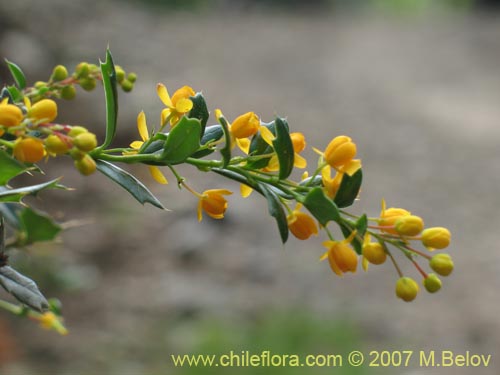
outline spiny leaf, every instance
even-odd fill
[[[18,301],[39,312],[43,312],[44,310],[48,309],[49,305],[46,299],[42,294],[34,281],[19,273],[9,266],[0,267],[0,285],[9,293],[15,297]]]
[[[159,200],[137,179],[129,173],[113,164],[102,160],[97,160],[96,164],[99,171],[116,183],[121,186],[133,196],[136,200],[142,204],[149,203],[161,209],[165,209]]]
[[[115,68],[110,50],[107,48],[105,63],[101,62],[100,66],[101,70],[106,102],[106,133],[104,143],[97,149],[104,149],[109,146],[114,138],[116,132],[118,111],[118,101],[117,84]]]
[[[20,67],[16,64],[6,59],[5,60],[12,75],[17,85],[21,90],[25,88],[26,86],[26,80],[25,76]]]

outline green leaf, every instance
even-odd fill
[[[11,94],[7,87],[3,87],[0,93],[0,101],[6,98],[8,98],[8,102],[11,103],[13,102]]]
[[[12,157],[6,152],[0,149],[0,185],[6,185],[9,180],[18,175],[24,172],[29,169],[22,163],[21,163]]]
[[[355,222],[348,220],[344,220],[340,223],[340,227],[343,234],[345,238],[349,237],[354,229],[357,231],[356,235],[352,241],[351,244],[356,252],[360,255],[362,254],[362,240],[359,239],[363,239],[367,229],[368,222],[366,214],[364,214]]]
[[[253,156],[258,155],[268,154],[272,152],[273,148],[266,143],[258,131],[252,138],[249,151],[249,155]],[[255,169],[259,169],[264,168],[269,164],[270,157],[250,162],[247,164],[249,168]],[[276,136],[276,131],[275,122],[273,122],[261,125],[266,127],[270,130],[272,134]]]
[[[106,133],[104,143],[97,149],[105,149],[110,145],[114,138],[116,131],[118,111],[118,101],[117,84],[115,68],[110,50],[107,48],[106,57],[104,64],[101,60],[100,66],[101,70],[106,102]]]
[[[20,102],[23,100],[23,96],[19,89],[15,86],[8,86],[7,89],[9,91],[11,98],[13,102]]]
[[[279,179],[286,179],[291,173],[293,169],[294,165],[294,153],[293,144],[289,132],[288,126],[286,122],[283,118],[277,117],[275,121],[276,133],[276,139],[272,142],[277,155],[279,163]]]
[[[281,239],[283,244],[287,242],[289,232],[286,215],[282,204],[279,198],[276,193],[263,184],[258,184],[260,189],[267,200],[268,204],[268,208],[269,214],[275,218],[277,223],[280,234]]]
[[[200,120],[201,126],[201,134],[204,135],[207,122],[209,118],[209,113],[207,107],[206,102],[201,92],[197,92],[195,96],[191,97],[190,98],[193,103],[193,107],[190,111],[188,115],[189,118],[195,118]]]
[[[202,146],[206,145],[207,143],[216,141],[220,139],[225,134],[221,125],[217,124],[218,125],[207,126],[200,142]],[[207,148],[198,151],[190,157],[197,158],[201,158],[210,154],[214,152],[216,149]]]
[[[334,203],[335,202],[339,208],[344,208],[352,205],[359,193],[360,188],[362,183],[362,170],[360,169],[351,176],[344,174],[338,191],[334,199]]]
[[[181,118],[181,119],[170,132],[166,141],[164,150],[160,160],[168,164],[178,164],[183,162],[200,148],[201,128],[200,120],[184,117]]]
[[[1,186],[0,187],[0,202],[19,202],[27,195],[35,195],[39,192],[46,189],[56,188],[61,189],[65,189],[65,187],[58,184],[59,179],[56,179],[43,183],[35,185],[23,187],[21,188],[11,189]]]
[[[0,285],[9,293],[22,303],[39,312],[43,312],[44,310],[48,309],[49,305],[46,299],[42,294],[34,281],[19,273],[9,266],[0,267]]]
[[[24,74],[19,66],[12,62],[6,59],[5,60],[12,75],[17,85],[21,90],[25,88],[26,86],[26,79]]]
[[[224,117],[220,117],[219,121],[222,127],[225,139],[225,143],[224,147],[220,149],[220,152],[223,159],[223,168],[225,168],[229,163],[231,159],[231,135],[229,129],[229,125],[227,121]]]
[[[149,203],[161,209],[165,209],[159,200],[138,180],[133,176],[124,170],[108,162],[101,160],[96,160],[97,169],[106,176],[121,186],[133,196],[136,200],[142,204]]]
[[[308,209],[313,216],[318,220],[321,225],[325,226],[330,221],[340,222],[340,214],[337,207],[335,203],[324,194],[323,189],[319,187],[315,187],[308,193],[303,202],[304,206]]]
[[[40,241],[52,241],[62,229],[51,217],[46,214],[34,210],[28,207],[21,211],[19,217],[22,228],[23,235],[23,244],[25,245]]]

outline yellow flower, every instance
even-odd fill
[[[245,138],[252,136],[257,133],[260,127],[260,121],[258,116],[253,112],[248,112],[239,116],[235,119],[230,127],[230,131],[233,136],[238,139]]]
[[[62,319],[53,313],[51,312],[45,312],[45,313],[35,318],[35,319],[39,321],[41,327],[48,330],[53,329],[57,332],[62,335],[66,335],[68,334],[68,330],[66,328],[63,324]]]
[[[12,104],[8,104],[8,98],[6,98],[1,101],[0,106],[0,126],[8,127],[17,126],[22,122],[23,118],[23,114],[20,108]],[[1,135],[3,134],[4,130],[0,129]]]
[[[39,161],[43,158],[45,154],[45,150],[43,142],[39,138],[21,138],[16,141],[13,148],[13,156],[20,161],[30,163],[35,163]]]
[[[357,150],[355,143],[353,143],[350,137],[346,136],[337,136],[329,143],[325,150],[324,155],[325,160],[328,164],[334,168],[338,168],[349,163],[353,159],[356,154]]]
[[[234,147],[236,145],[246,154],[248,154],[250,147],[250,141],[248,138],[256,133],[260,128],[260,121],[258,116],[253,112],[248,112],[239,116],[234,120],[232,124],[228,122],[228,126],[231,137],[231,147]],[[220,123],[220,119],[225,117],[220,109],[215,109],[215,116]]]
[[[127,154],[136,154],[143,144],[143,143],[149,139],[149,135],[147,127],[146,118],[144,111],[141,111],[137,118],[137,123],[138,131],[142,141],[135,141],[130,144],[130,147],[134,149],[135,151],[128,152]],[[149,171],[152,176],[158,183],[163,184],[168,184],[168,181],[158,167],[154,166],[148,166]]]
[[[50,122],[54,121],[57,116],[58,112],[57,106],[56,102],[50,99],[44,99],[39,101],[32,105],[29,99],[25,96],[25,104],[28,110],[27,115],[29,118],[38,122]]]
[[[203,220],[202,219],[202,210],[211,217],[215,219],[222,219],[226,210],[228,205],[227,201],[224,197],[224,195],[230,195],[233,193],[231,191],[224,189],[211,189],[203,192],[200,196],[197,212],[199,221]]]
[[[291,138],[294,150],[294,167],[302,169],[307,167],[307,160],[298,154],[305,149],[306,143],[305,138],[303,134],[299,132],[290,133],[290,138]],[[276,138],[268,128],[263,126],[260,130],[261,131],[261,135],[264,140],[268,145],[273,146],[272,141]],[[279,171],[279,159],[275,153],[270,159],[265,169],[267,171]]]
[[[435,249],[443,249],[449,246],[451,239],[451,234],[449,230],[445,228],[441,227],[431,227],[433,228],[428,228],[423,231],[421,236],[423,245],[427,247],[431,251]]]
[[[356,235],[356,231],[353,231],[349,237],[341,241],[324,241],[322,245],[328,249],[326,253],[319,259],[321,260],[328,259],[331,268],[336,275],[341,276],[346,272],[350,272],[355,273],[357,268],[358,256],[356,252],[350,247],[350,243]]]
[[[171,126],[175,126],[183,115],[191,110],[193,106],[193,101],[189,98],[195,95],[194,90],[188,86],[184,86],[177,90],[171,98],[166,87],[166,86],[161,83],[157,83],[157,93],[160,99],[166,107],[161,113],[161,126],[163,127],[168,118]]]
[[[304,240],[308,239],[312,235],[318,235],[318,229],[315,220],[309,215],[300,211],[301,205],[297,203],[297,207],[287,216],[287,221],[288,227],[294,236],[300,240]]]
[[[411,215],[410,211],[400,208],[390,208],[386,209],[386,204],[384,199],[382,199],[382,207],[379,220],[378,221],[379,225],[382,227],[381,231],[392,234],[399,234],[394,227],[397,220],[402,217]]]

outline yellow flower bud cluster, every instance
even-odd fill
[[[385,201],[382,201],[382,208],[380,216],[377,220],[378,225],[371,228],[380,230],[380,234],[376,234],[380,244],[384,243],[385,250],[388,251],[385,243],[390,243],[403,252],[413,263],[423,278],[423,286],[430,293],[434,293],[441,289],[442,283],[438,276],[449,276],[453,270],[453,262],[449,254],[439,254],[432,256],[423,251],[418,250],[413,247],[412,242],[419,242],[430,252],[450,246],[451,234],[448,229],[441,227],[435,227],[425,228],[422,218],[411,214],[408,210],[396,207],[386,208]],[[409,277],[401,276],[396,285],[396,295],[407,302],[413,300],[419,291],[418,284]],[[419,256],[429,260],[429,266],[435,273],[428,274],[416,263]],[[371,260],[373,250],[367,245],[363,245],[363,255],[370,263],[377,264]]]

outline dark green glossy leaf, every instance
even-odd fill
[[[207,143],[216,141],[220,139],[224,134],[222,126],[217,124],[215,125],[209,126],[205,128],[205,132],[200,142],[202,146],[207,144]],[[198,151],[191,156],[194,158],[201,158],[210,154],[214,152],[214,149],[203,149]]]
[[[362,183],[362,170],[360,169],[351,176],[344,174],[343,178],[338,191],[334,199],[334,203],[335,202],[339,208],[344,208],[352,205],[359,193],[360,188]]]
[[[286,179],[291,173],[293,169],[294,165],[294,153],[293,144],[289,132],[287,122],[283,118],[277,117],[275,121],[276,137],[273,143],[274,148],[278,157],[279,165],[279,179]]]
[[[0,149],[0,185],[6,185],[10,179],[24,172],[29,169],[22,163],[21,163],[12,157],[6,152]]]
[[[220,149],[220,152],[223,159],[223,167],[225,168],[229,163],[231,159],[231,135],[229,129],[229,125],[224,117],[219,118],[219,119],[225,138],[225,143],[224,147]]]
[[[164,150],[162,154],[161,161],[171,165],[178,164],[183,162],[200,148],[201,128],[200,120],[184,117],[181,118],[181,119],[170,132],[166,141]]]
[[[330,221],[339,222],[340,218],[340,214],[337,207],[334,202],[325,195],[322,188],[318,187],[314,187],[307,195],[303,203],[304,205],[319,222],[321,225],[325,226]]]
[[[195,118],[200,120],[201,128],[201,132],[202,136],[205,132],[205,128],[209,118],[209,114],[205,100],[202,93],[198,92],[195,96],[191,97],[190,98],[193,103],[193,107],[187,116],[190,118]]]
[[[9,293],[15,297],[18,301],[39,312],[45,311],[49,306],[47,301],[38,288],[38,287],[34,281],[19,273],[9,266],[0,267],[0,285]]]
[[[364,213],[356,222],[349,220],[344,220],[340,223],[340,227],[343,234],[345,238],[348,238],[351,234],[353,230],[356,230],[356,235],[352,241],[351,244],[355,251],[360,255],[362,254],[362,240],[366,232],[368,223],[367,217]]]
[[[116,183],[121,186],[133,196],[136,200],[142,204],[149,203],[161,209],[165,209],[159,200],[138,180],[133,176],[124,170],[108,162],[97,159],[96,164],[99,171]]]
[[[0,93],[0,100],[3,99],[8,98],[8,102],[11,103],[13,103],[12,97],[10,91],[6,88],[8,87],[3,87]]]
[[[273,152],[273,148],[265,142],[261,135],[259,131],[252,138],[249,151],[249,155],[255,156],[258,155],[268,154]],[[248,167],[254,169],[259,169],[264,168],[268,165],[270,158],[264,158],[254,161],[248,162]],[[272,134],[276,136],[276,131],[275,122],[273,122],[261,125],[266,127],[270,130]]]
[[[109,48],[106,52],[106,56],[105,63],[101,62],[100,66],[101,70],[106,102],[106,133],[104,143],[97,149],[104,149],[109,146],[114,138],[116,132],[118,111],[118,99],[116,73],[112,57]]]
[[[282,204],[276,193],[263,184],[259,184],[260,189],[267,200],[268,204],[268,208],[269,214],[275,218],[277,223],[282,243],[286,243],[288,238],[289,232],[286,215]]]
[[[11,189],[0,186],[0,202],[19,202],[27,195],[35,195],[39,192],[46,189],[56,188],[61,189],[65,189],[65,187],[58,184],[59,179],[55,179],[50,181],[43,183],[35,185],[23,187],[21,188]]]
[[[16,102],[20,102],[23,100],[23,96],[19,89],[15,86],[10,86],[6,88],[9,91],[12,101]]]
[[[28,207],[23,209],[19,214],[19,218],[23,234],[23,245],[27,245],[39,241],[50,241],[54,239],[61,230],[61,226],[56,223],[51,217],[46,214],[34,210]]]
[[[12,75],[19,89],[23,90],[26,86],[26,80],[25,76],[20,67],[16,64],[6,59],[5,60]]]

